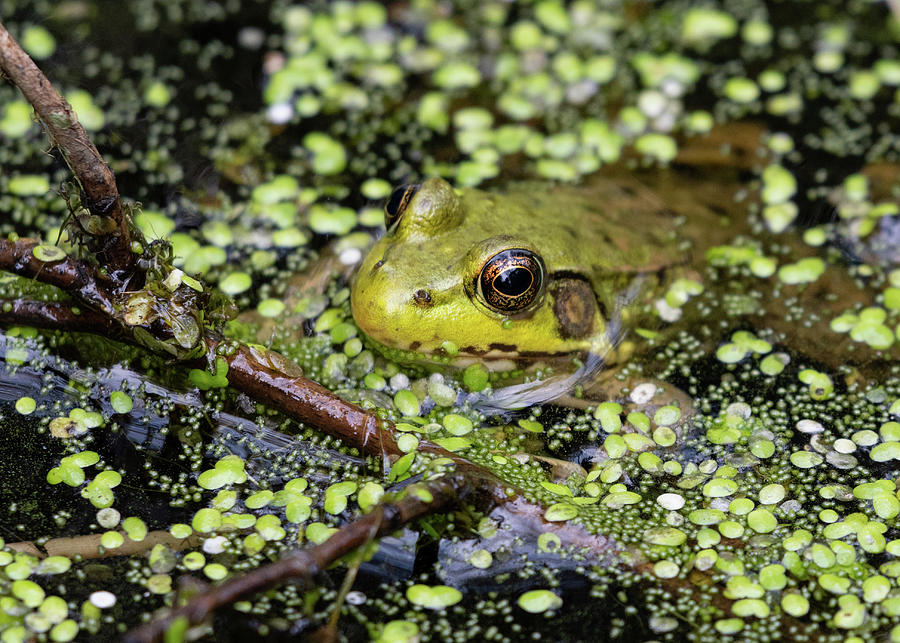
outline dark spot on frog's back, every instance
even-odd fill
[[[582,279],[566,278],[555,283],[551,290],[554,300],[554,314],[557,320],[561,337],[566,338],[583,338],[589,336],[593,330],[597,307],[595,295],[589,284]]]
[[[517,352],[517,348],[514,344],[496,343],[492,343],[488,346],[489,350],[494,350],[504,352]]]

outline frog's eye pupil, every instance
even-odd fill
[[[515,297],[527,291],[531,286],[534,280],[534,274],[529,270],[518,266],[514,266],[503,270],[494,280],[492,286],[502,295],[508,297]]]
[[[485,263],[478,278],[478,292],[486,305],[496,311],[504,313],[514,313],[523,311],[533,304],[539,297],[543,285],[544,275],[543,263],[538,255],[526,249],[514,248],[501,251],[488,259]]]
[[[400,219],[409,203],[420,187],[418,184],[401,185],[394,189],[384,207],[386,227],[390,228],[396,221]]]

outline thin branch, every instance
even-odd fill
[[[90,534],[70,537],[54,538],[43,543],[40,547],[32,541],[6,543],[6,546],[15,551],[28,554],[41,559],[50,556],[80,557],[84,559],[96,559],[143,554],[158,544],[164,545],[172,551],[178,551],[195,548],[204,541],[207,535],[195,533],[186,538],[176,538],[166,531],[156,530],[147,533],[144,539],[139,541],[133,540],[123,533],[123,544],[115,548],[104,548],[101,543],[102,534]]]
[[[396,431],[392,422],[384,420],[352,403],[345,401],[323,386],[307,378],[288,375],[278,368],[274,359],[284,360],[279,354],[242,345],[225,357],[229,367],[228,376],[229,383],[252,397],[322,430],[369,455],[395,460],[406,454],[398,447]],[[458,463],[465,463],[469,461],[433,443],[421,439],[416,451],[449,458]]]
[[[285,411],[304,422],[321,429],[370,455],[398,456],[403,455],[394,438],[391,423],[380,419],[357,406],[343,400],[321,385],[304,377],[292,377],[279,370],[268,357],[269,352],[241,345],[232,353],[224,356],[228,364],[228,379],[230,384],[252,397],[280,410]],[[279,354],[271,354],[282,359]]]
[[[83,192],[83,203],[93,215],[112,219],[115,223],[115,232],[111,235],[88,235],[89,247],[96,255],[100,264],[108,266],[111,272],[128,269],[135,259],[131,249],[131,231],[121,203],[114,175],[87,134],[70,105],[53,87],[51,83],[28,55],[0,23],[0,71],[20,89],[35,111],[42,124],[77,179]]]
[[[111,319],[115,312],[112,293],[113,285],[111,281],[83,262],[71,257],[66,257],[61,260],[48,262],[38,259],[34,253],[35,247],[41,245],[38,241],[31,239],[18,239],[14,241],[0,238],[0,269],[23,277],[35,279],[40,282],[56,286],[85,306],[91,307]]]
[[[230,385],[263,403],[341,440],[368,455],[385,459],[388,466],[404,455],[397,442],[398,434],[393,423],[344,400],[316,382],[306,378],[288,375],[274,366],[276,360],[284,361],[283,357],[273,352],[240,345],[232,352],[224,356],[229,366],[227,377]],[[521,495],[521,490],[503,481],[488,470],[432,442],[420,440],[415,451],[453,460],[456,468],[487,494],[480,506],[490,509]]]
[[[455,501],[457,497],[457,487],[466,485],[451,475],[414,485],[398,500],[379,505],[370,513],[343,526],[322,544],[289,554],[279,560],[227,581],[190,599],[186,604],[130,632],[125,638],[126,643],[147,643],[161,639],[175,621],[185,620],[189,626],[201,623],[219,607],[226,606],[253,594],[272,588],[292,579],[304,590],[313,587],[317,576],[338,559],[371,541],[372,537],[387,535],[416,518],[435,511]]]
[[[54,302],[45,302],[22,299],[6,300],[0,299],[0,325],[23,325],[72,332],[86,332],[116,339],[120,328],[108,317],[91,309],[84,309],[76,313],[70,304]]]

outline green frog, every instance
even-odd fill
[[[631,350],[627,342],[619,342],[623,329],[633,324],[629,305],[649,283],[659,284],[668,267],[684,262],[685,253],[676,234],[676,216],[659,201],[644,202],[647,197],[627,184],[608,182],[584,188],[522,183],[501,193],[455,188],[441,178],[431,178],[419,184],[401,186],[392,193],[385,206],[386,234],[375,243],[356,273],[351,292],[352,315],[362,331],[396,361],[431,361],[462,368],[478,361],[491,371],[520,371],[534,365],[578,364],[580,373],[619,360]],[[571,379],[560,384],[563,388],[572,384]]]

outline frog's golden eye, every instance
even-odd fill
[[[401,218],[409,203],[420,187],[418,184],[410,184],[400,186],[394,189],[384,207],[386,228],[389,228],[397,221]]]
[[[501,313],[514,313],[524,311],[537,300],[541,292],[544,280],[544,267],[541,258],[530,250],[518,248],[512,248],[496,253],[485,262],[477,279],[477,294],[489,308]]]

